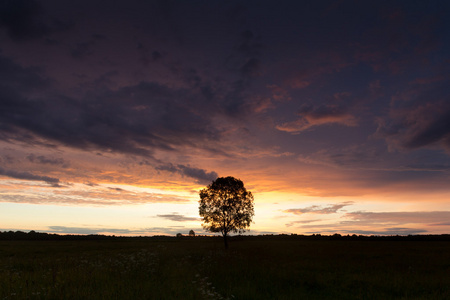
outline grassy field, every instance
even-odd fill
[[[145,239],[135,238],[131,239],[63,241],[0,241],[0,299],[253,299],[450,299],[450,241],[316,240],[306,240],[291,238],[237,238],[232,240],[228,251],[223,250],[223,240],[214,238],[187,238]]]

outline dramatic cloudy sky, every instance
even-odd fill
[[[438,234],[450,231],[450,1],[176,1],[122,1],[0,0],[0,230],[30,230],[61,233],[99,233],[123,235],[141,235],[187,233],[191,229],[202,234],[198,210],[198,191],[219,176],[233,176],[241,179],[255,197],[255,216],[251,233]]]

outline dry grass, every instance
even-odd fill
[[[118,239],[107,241],[0,241],[0,299],[450,299],[450,242],[442,241],[361,241],[303,240],[286,237],[282,239],[273,237],[257,238],[238,238],[231,241],[229,250],[225,252],[221,239],[196,237],[179,239]]]

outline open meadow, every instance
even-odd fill
[[[6,240],[0,241],[0,299],[256,299],[450,299],[450,242],[446,240],[436,240],[330,239],[303,238],[292,236],[265,236],[261,237],[236,237],[230,240],[230,249],[224,250],[222,239],[209,237],[157,238],[119,238],[100,240],[50,240],[46,241]]]

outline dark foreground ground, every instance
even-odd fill
[[[222,239],[201,237],[189,238],[133,238],[30,241],[22,240],[0,240],[0,299],[256,299],[450,299],[450,240],[428,239],[308,239],[291,236],[266,236],[262,237],[238,237],[231,240],[229,251],[224,251]]]

